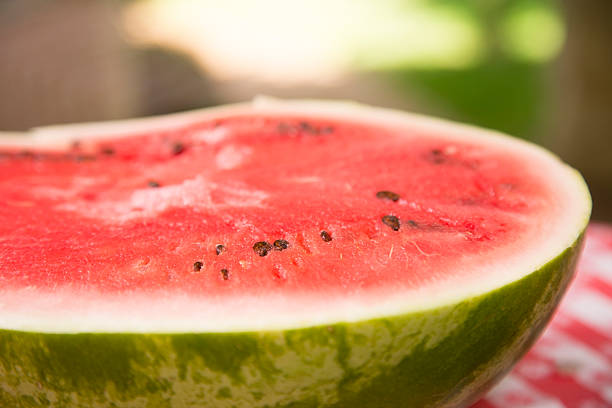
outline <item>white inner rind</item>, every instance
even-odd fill
[[[520,155],[549,181],[558,205],[532,226],[530,237],[516,244],[517,251],[501,259],[483,258],[483,263],[468,274],[456,274],[473,278],[453,279],[452,274],[445,280],[416,289],[397,291],[392,288],[350,292],[343,296],[266,294],[261,296],[243,296],[215,298],[161,292],[145,294],[141,293],[105,294],[94,292],[82,293],[66,288],[47,293],[30,287],[17,291],[0,289],[0,327],[17,330],[56,332],[219,332],[284,329],[364,320],[436,308],[489,292],[515,281],[540,268],[571,246],[585,229],[590,215],[591,203],[587,187],[580,175],[549,152],[535,145],[494,132],[422,116],[350,103],[311,101],[281,101],[265,98],[246,104],[234,105],[151,118],[105,123],[68,125],[34,129],[28,135],[0,138],[0,145],[64,149],[78,138],[110,139],[127,135],[131,133],[172,128],[186,123],[243,114],[284,114],[307,115],[346,121],[419,130],[453,139],[501,148],[513,155]]]

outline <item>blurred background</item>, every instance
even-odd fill
[[[46,124],[113,119],[160,114],[250,99],[258,94],[286,97],[340,98],[430,114],[500,130],[548,147],[583,173],[594,195],[594,218],[612,222],[612,0],[265,0],[89,0],[0,0],[0,130],[21,130]]]

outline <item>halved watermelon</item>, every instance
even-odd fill
[[[259,100],[252,103],[127,122],[63,126],[33,130],[29,136],[2,139],[0,150],[0,398],[1,406],[116,407],[452,407],[468,405],[510,368],[541,332],[570,281],[590,212],[590,195],[579,174],[539,147],[488,131],[399,112],[334,102]]]

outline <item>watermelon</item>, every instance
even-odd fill
[[[471,403],[510,369],[542,331],[571,280],[590,212],[590,195],[580,175],[551,154],[534,145],[493,132],[414,115],[344,102],[260,100],[251,103],[123,122],[59,126],[32,130],[28,135],[3,138],[0,147],[0,406],[22,407],[461,407]]]

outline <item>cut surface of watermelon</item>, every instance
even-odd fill
[[[541,148],[488,131],[413,115],[345,103],[261,100],[252,103],[127,122],[51,127],[0,140],[0,407],[213,407],[217,408],[312,407],[466,407],[506,373],[541,333],[571,280],[590,210],[590,197],[581,176]]]
[[[548,263],[577,241],[588,220],[590,203],[585,185],[578,174],[541,148],[490,132],[431,119],[348,104],[262,101],[254,103],[106,125],[86,125],[39,129],[17,143],[4,142],[0,152],[0,270],[1,328],[55,332],[212,332],[294,328],[371,319],[434,308],[486,293],[518,280]]]

